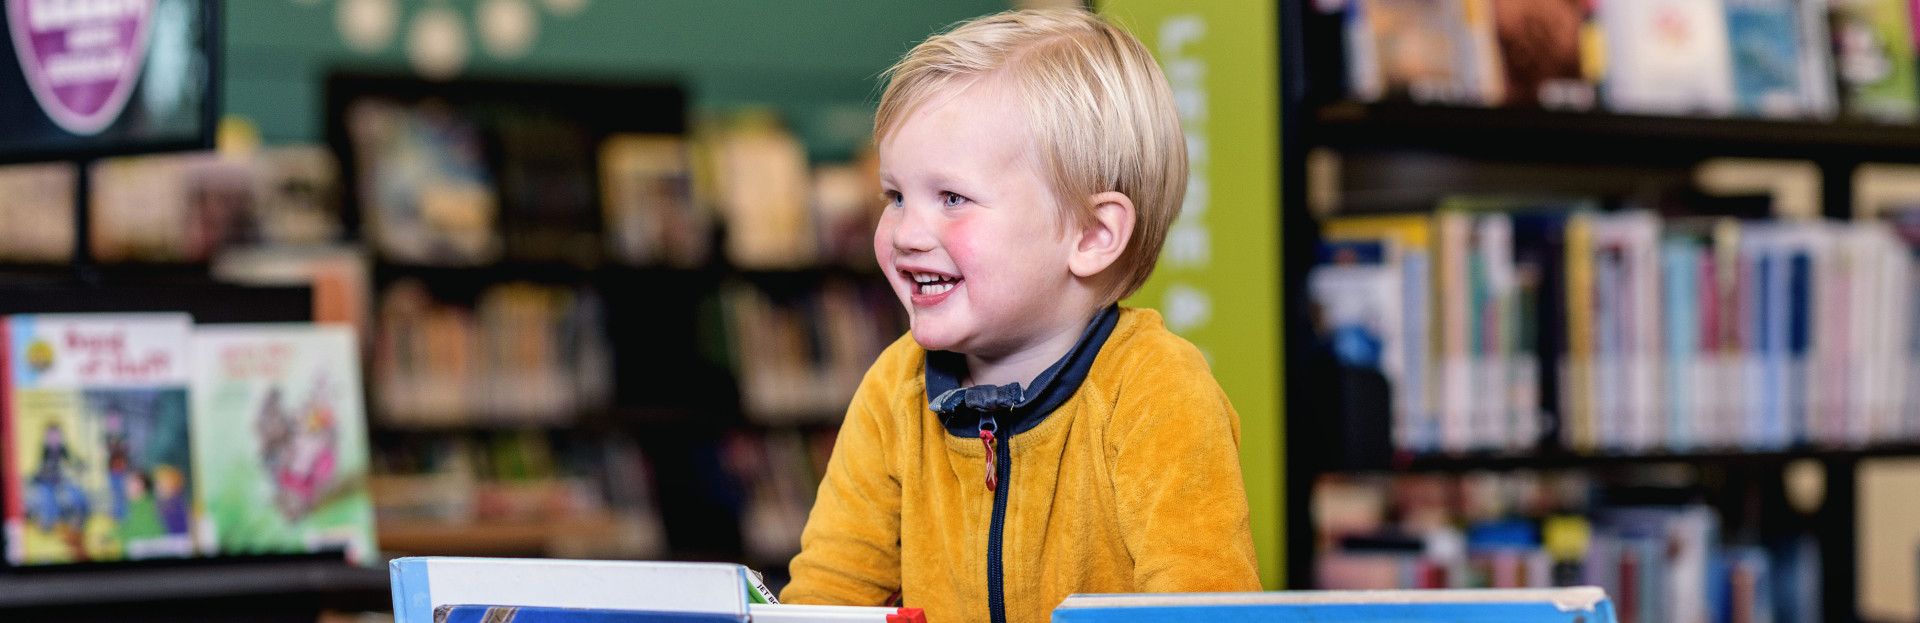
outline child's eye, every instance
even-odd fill
[[[891,190],[885,190],[881,195],[882,198],[889,207],[899,207],[902,203],[902,196],[899,192]]]
[[[957,207],[967,202],[967,198],[958,194],[949,192],[942,192],[941,196],[944,207]]]

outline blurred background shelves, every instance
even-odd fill
[[[1920,159],[1920,126],[1855,120],[1791,120],[1727,117],[1698,117],[1386,103],[1335,102],[1313,108],[1303,136],[1311,144],[1340,149],[1424,149],[1502,159],[1526,158],[1579,161],[1620,161],[1654,163],[1722,157],[1833,159],[1860,161],[1913,162]]]
[[[1920,614],[1912,588],[1920,536],[1887,526],[1889,502],[1868,494],[1912,482],[1920,429],[1911,386],[1916,158],[1920,137],[1913,17],[1904,2],[1673,0],[1580,2],[1355,0],[1281,5],[1284,233],[1290,346],[1286,380],[1290,584],[1301,588],[1601,583],[1621,604],[1622,620],[1905,620]]]

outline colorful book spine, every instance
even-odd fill
[[[1599,436],[1596,427],[1595,347],[1597,340],[1597,328],[1595,324],[1595,258],[1593,250],[1592,216],[1581,214],[1570,218],[1567,225],[1565,242],[1567,334],[1567,349],[1565,363],[1561,368],[1564,379],[1562,383],[1563,445],[1580,452],[1591,452],[1599,446]]]
[[[1667,362],[1666,368],[1667,448],[1676,452],[1684,452],[1696,446],[1694,421],[1698,418],[1696,396],[1700,389],[1694,376],[1697,369],[1699,338],[1696,334],[1700,328],[1698,309],[1700,249],[1693,241],[1685,239],[1668,239],[1662,248],[1665,341]]]

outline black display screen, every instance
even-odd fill
[[[3,0],[0,29],[8,41],[0,47],[0,162],[70,159],[112,155],[210,148],[218,112],[217,83],[219,55],[218,2],[211,0]]]

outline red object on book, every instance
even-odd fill
[[[928,623],[923,610],[919,608],[899,608],[896,613],[887,615],[886,619],[886,623]]]

